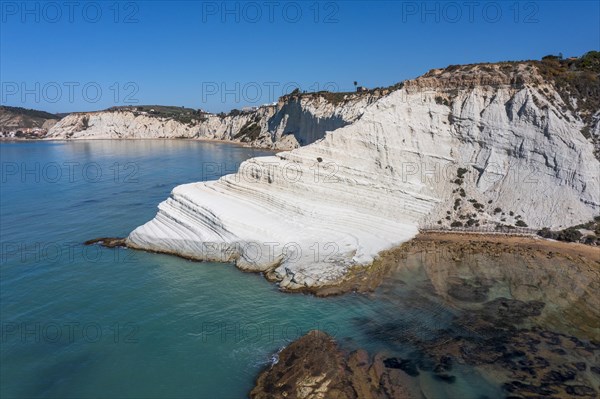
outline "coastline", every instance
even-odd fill
[[[408,255],[420,252],[454,251],[458,254],[478,254],[494,256],[509,253],[531,258],[542,258],[569,261],[585,267],[594,272],[600,272],[600,247],[576,243],[561,242],[540,237],[505,234],[491,234],[460,232],[421,232],[411,240],[391,249],[381,252],[374,262],[368,265],[356,267],[334,284],[321,286],[307,286],[292,289],[279,286],[280,292],[310,294],[319,297],[335,296],[350,293],[364,293],[373,292],[385,279],[393,268],[398,266]],[[85,245],[99,244],[109,248],[124,246],[132,249],[141,250],[135,247],[128,246],[126,238],[112,238],[104,237],[85,241]],[[275,283],[279,282],[274,273],[275,267],[261,273],[268,282]],[[172,251],[145,251],[176,256],[189,260],[203,262],[204,260],[186,257]],[[243,273],[256,273],[253,271],[234,266]],[[454,260],[459,261],[461,256],[456,254]]]
[[[96,138],[90,137],[73,139],[55,138],[19,138],[9,137],[11,138],[0,137],[0,143],[5,142],[13,142],[17,143],[26,142],[70,142],[93,141],[165,141],[169,140],[178,141],[196,141],[210,143],[233,144],[245,148],[259,149],[265,151],[269,151],[276,153],[289,150],[275,149],[268,147],[255,146],[250,144],[237,141],[219,139],[187,137],[181,138],[170,137],[160,138]]]
[[[292,342],[278,353],[278,362],[264,368],[257,377],[250,395],[253,399],[294,397],[305,390],[333,396],[346,387],[352,388],[346,398],[410,398],[423,396],[430,378],[452,386],[458,378],[454,365],[474,367],[508,396],[528,397],[532,394],[562,398],[577,396],[594,397],[595,391],[585,371],[600,374],[600,367],[586,364],[590,356],[600,352],[600,344],[594,322],[598,316],[598,300],[593,296],[600,282],[600,247],[508,234],[491,234],[456,232],[423,232],[411,240],[382,254],[374,263],[372,273],[366,267],[362,287],[374,289],[381,284],[384,292],[397,282],[392,276],[393,270],[422,268],[431,284],[429,289],[464,312],[453,321],[452,328],[439,330],[440,336],[432,339],[411,336],[402,323],[396,325],[382,315],[366,321],[377,337],[396,343],[410,339],[419,350],[417,355],[388,350],[369,352],[362,348],[352,348],[350,353],[324,332],[314,331]],[[510,295],[493,298],[487,296],[488,283],[501,276],[509,280]],[[564,310],[560,318],[548,304],[554,304]],[[462,329],[473,335],[453,335],[453,331]],[[567,324],[582,327],[576,332],[564,328]],[[331,288],[341,295],[345,286]],[[549,296],[537,295],[545,291]],[[584,305],[581,298],[589,298]]]
[[[477,254],[485,254],[498,257],[501,253],[514,253],[533,258],[538,257],[568,260],[586,266],[595,265],[595,270],[600,272],[600,247],[592,246],[578,243],[570,243],[547,239],[540,237],[498,233],[491,234],[462,232],[421,232],[411,240],[396,247],[383,252],[379,256],[371,265],[353,270],[346,278],[335,285],[313,289],[301,290],[321,297],[345,294],[349,292],[365,293],[374,291],[389,274],[390,270],[409,255],[419,252],[455,251],[460,253]]]
[[[554,254],[559,251],[563,254],[588,258],[593,261],[600,262],[600,247],[576,243],[565,242],[549,239],[534,235],[493,233],[463,232],[424,232],[415,237],[418,241],[429,242],[435,241],[446,242],[499,243],[512,245],[518,248],[521,246],[527,246],[527,250],[536,249],[541,251],[545,250]]]
[[[600,374],[600,369],[594,361],[600,353],[598,334],[599,303],[596,294],[600,281],[600,248],[533,237],[461,233],[421,233],[409,242],[385,252],[378,260],[382,272],[381,291],[373,295],[373,299],[390,301],[390,310],[360,320],[369,336],[392,344],[384,349],[368,350],[360,346],[346,345],[321,331],[313,331],[292,342],[277,354],[279,360],[261,371],[249,396],[254,399],[296,397],[306,390],[312,393],[326,392],[324,397],[367,398],[402,398],[423,397],[432,382],[445,385],[451,393],[453,384],[463,378],[460,367],[473,367],[485,380],[498,387],[498,395],[484,397],[543,397],[569,398],[574,396],[596,397],[593,373]],[[419,289],[428,291],[453,311],[452,321],[443,328],[432,325],[424,328],[436,333],[420,335],[407,327],[401,311],[414,306],[421,310],[422,301],[401,305],[405,299],[395,288],[416,282],[404,279],[416,270],[421,271],[417,282],[423,284]],[[408,353],[394,348],[408,341],[418,350]],[[352,388],[347,396],[334,396],[347,387]],[[497,281],[503,281],[503,287],[495,285]]]

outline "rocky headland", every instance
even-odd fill
[[[129,247],[184,256],[191,259],[235,263],[241,270],[261,272],[287,290],[316,291],[341,284],[374,264],[381,253],[412,239],[421,229],[435,226],[442,228],[478,227],[491,229],[509,227],[558,230],[593,220],[600,212],[600,164],[594,152],[599,130],[596,86],[599,72],[595,53],[566,64],[559,60],[454,66],[430,72],[421,77],[399,85],[396,90],[372,102],[366,100],[358,118],[306,146],[271,156],[251,159],[242,164],[238,173],[215,181],[186,184],[175,188],[169,198],[161,204],[155,218],[132,232],[125,241]],[[589,91],[578,90],[580,81],[590,86]],[[575,76],[564,84],[561,73]]]

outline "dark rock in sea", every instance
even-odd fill
[[[531,330],[534,332],[539,332],[539,335],[544,338],[555,339],[553,338],[557,338],[561,335],[558,333],[546,330],[541,330],[537,327],[535,327]]]
[[[417,368],[417,366],[413,361],[409,359],[395,358],[386,358],[383,362],[386,368],[390,368],[399,369],[403,371],[410,376],[415,377],[420,374]]]
[[[514,392],[521,393],[535,394],[545,396],[549,396],[558,393],[558,390],[546,385],[539,386],[531,384],[524,383],[520,381],[512,381],[508,383],[505,383],[503,387],[509,392],[514,393]]]
[[[448,371],[452,370],[453,365],[453,361],[452,357],[448,356],[442,356],[440,359],[440,364],[444,366]]]
[[[553,397],[559,398],[576,397],[596,397],[595,389],[585,372],[588,367],[585,361],[588,356],[583,348],[586,342],[563,334],[545,330],[537,327],[516,329],[499,328],[494,335],[481,337],[474,334],[464,336],[440,337],[431,342],[427,342],[421,349],[425,356],[439,358],[434,371],[438,376],[448,375],[446,368],[452,360],[473,366],[486,365],[486,369],[493,368],[496,376],[502,375],[503,386],[508,396],[525,399]],[[491,326],[511,318],[518,319],[539,313],[543,305],[539,303],[527,310],[524,302],[510,301],[504,306],[500,300],[481,313],[491,321],[482,321],[478,318],[477,311],[472,312],[470,319],[477,324],[483,325],[487,322]],[[593,373],[600,374],[600,366],[594,365],[589,368]],[[463,323],[465,318],[459,317],[454,322]],[[508,309],[516,312],[511,316],[508,312],[502,313]],[[497,319],[497,309],[501,309]]]
[[[399,323],[390,322],[382,323],[380,324],[374,321],[369,322],[371,323],[365,325],[365,333],[372,339],[376,341],[389,342],[394,342],[399,340],[404,341],[407,339],[405,334],[408,328],[405,323],[397,322]]]
[[[578,371],[585,371],[587,368],[587,366],[585,362],[577,362],[573,363],[573,365]]]
[[[460,347],[461,354],[464,360],[469,364],[477,365],[484,364],[491,364],[496,362],[504,356],[504,350],[494,346],[490,346],[483,344],[479,344],[472,342],[464,342]]]
[[[579,339],[576,337],[572,336],[568,338],[570,339],[569,340],[574,343],[576,347],[584,347],[586,346],[584,342],[583,342]]]
[[[441,381],[451,384],[455,382],[456,381],[456,377],[451,375],[445,374],[434,374],[434,378]]]
[[[595,343],[595,341],[589,341],[591,342],[584,343],[584,349],[589,352],[593,352],[597,350],[600,350],[600,346]]]
[[[550,366],[550,364],[548,360],[544,358],[537,356],[534,358],[535,362],[535,366],[539,368],[545,368]]]
[[[486,301],[489,290],[489,286],[481,284],[477,282],[471,283],[465,280],[461,280],[458,282],[450,282],[448,290],[448,295],[455,299],[466,302],[481,302]]]
[[[519,358],[526,356],[526,353],[520,350],[511,350],[505,349],[503,350],[499,350],[504,353],[503,354],[502,358],[506,360],[510,359]]]
[[[546,343],[549,345],[558,345],[562,342],[561,341],[559,334],[549,331],[544,331],[540,332],[540,337],[546,338]]]
[[[442,373],[446,372],[451,371],[453,366],[453,362],[452,357],[448,356],[442,356],[440,359],[439,365],[438,363],[434,369],[435,374],[436,373]]]
[[[525,318],[539,316],[545,305],[543,302],[537,301],[531,301],[525,302],[513,299],[503,298],[497,298],[484,304],[483,315],[484,317],[500,323],[505,323],[511,325],[520,324]]]
[[[565,382],[574,380],[576,376],[576,373],[572,371],[566,371],[562,372],[555,370],[553,370],[544,375],[542,379],[542,383],[555,384],[559,385]]]
[[[447,371],[443,365],[437,364],[439,365],[436,365],[434,369],[433,368],[434,373],[443,373]]]
[[[435,366],[435,362],[428,358],[422,358],[418,360],[417,365],[420,370],[425,371],[433,371]]]
[[[570,395],[585,397],[597,397],[596,395],[596,391],[592,388],[587,386],[581,385],[568,385],[570,386],[566,386],[566,392]]]

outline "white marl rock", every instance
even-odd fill
[[[271,271],[284,288],[316,287],[339,282],[352,267],[370,264],[380,252],[413,238],[419,227],[440,221],[448,226],[447,213],[454,221],[462,214],[473,214],[481,224],[500,222],[501,217],[514,224],[517,214],[531,227],[564,227],[588,220],[600,213],[600,188],[599,163],[593,154],[593,145],[579,132],[584,125],[576,116],[562,110],[560,97],[552,90],[544,94],[545,87],[534,79],[518,85],[501,82],[454,85],[439,78],[427,76],[407,83],[403,88],[367,106],[357,122],[333,131],[311,145],[272,156],[251,159],[242,164],[239,172],[214,181],[176,186],[169,199],[160,204],[156,218],[132,231],[127,240],[131,247],[173,253],[196,259],[235,262],[242,270]],[[458,167],[467,169],[462,185],[455,184]],[[469,199],[482,203],[481,213],[474,208]],[[456,198],[462,199],[460,210],[452,209]],[[501,208],[506,215],[493,214],[496,207]],[[459,196],[460,187],[465,191],[465,197]]]

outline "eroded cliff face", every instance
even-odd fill
[[[324,137],[326,132],[335,130],[354,122],[363,114],[366,107],[388,93],[388,90],[377,90],[373,92],[352,94],[337,98],[335,93],[315,93],[285,96],[277,103],[277,112],[268,120],[267,130],[272,141],[276,143],[284,142],[288,140],[294,143],[294,148],[310,144]]]
[[[484,71],[473,65],[460,75],[447,70],[433,71],[369,105],[356,122],[328,133],[323,139],[301,148],[271,156],[252,159],[242,164],[238,173],[215,181],[187,184],[175,188],[169,199],[160,204],[157,216],[131,233],[127,240],[129,246],[199,259],[232,262],[244,270],[261,271],[285,289],[300,290],[337,284],[352,274],[355,268],[370,264],[379,252],[411,239],[423,225],[449,226],[456,223],[494,227],[499,224],[564,227],[589,220],[600,213],[600,189],[599,162],[594,156],[594,145],[581,132],[585,124],[578,115],[565,107],[561,97],[550,83],[545,83],[534,66],[524,63],[503,71],[501,65],[488,65]]]
[[[582,133],[587,125],[578,114],[570,110],[552,84],[543,80],[535,67],[529,64],[518,64],[503,72],[503,65],[490,65],[483,71],[479,65],[468,69],[463,75],[446,71],[432,71],[423,77],[405,85],[408,92],[422,92],[424,102],[436,101],[436,105],[420,111],[429,113],[430,118],[424,120],[436,126],[429,129],[438,138],[444,137],[451,143],[444,154],[452,160],[450,164],[425,162],[419,169],[423,181],[428,180],[427,171],[440,165],[456,169],[456,173],[441,174],[440,184],[433,185],[445,200],[431,212],[422,222],[446,226],[454,222],[477,224],[488,221],[534,227],[551,226],[565,228],[570,221],[589,220],[600,212],[598,161],[594,156],[594,144]]]
[[[259,107],[255,110],[223,115],[205,114],[185,123],[176,119],[163,117],[137,111],[131,108],[107,110],[107,111],[71,114],[62,120],[48,132],[46,138],[57,139],[144,139],[167,138],[189,138],[221,140],[238,142],[261,148],[290,149],[309,144],[324,137],[325,133],[352,123],[362,115],[366,106],[387,93],[384,89],[365,93],[352,93],[341,95],[326,93],[292,94],[282,97],[276,105],[268,105]]]

